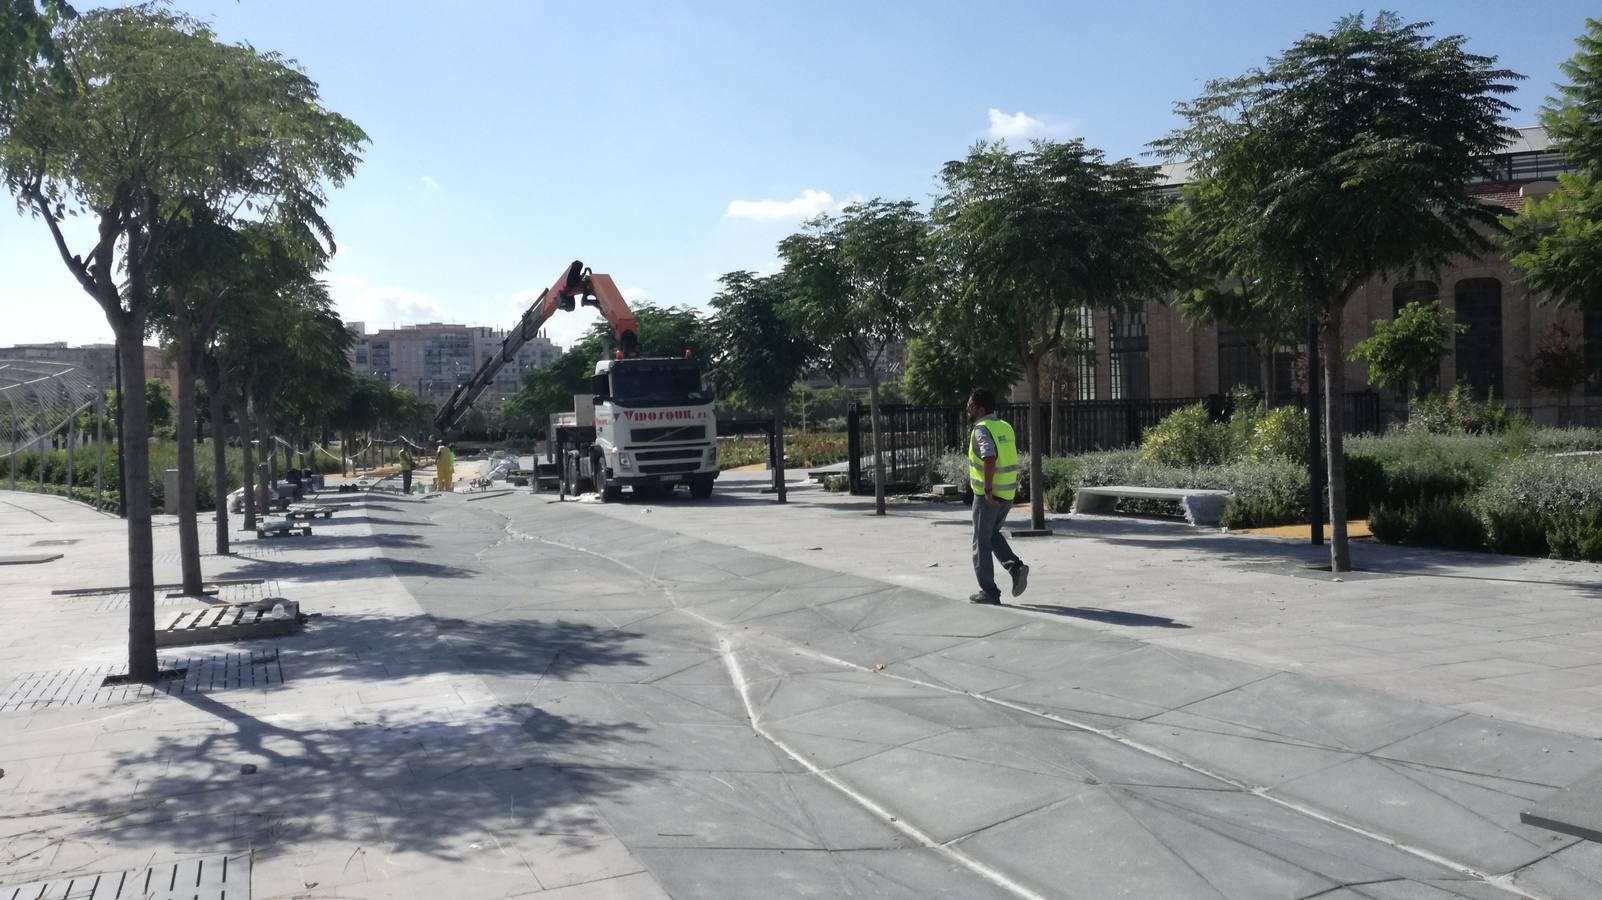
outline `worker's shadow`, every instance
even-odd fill
[[[1177,622],[1171,618],[1124,611],[1087,607],[1069,607],[1041,604],[1026,604],[1017,604],[1018,608],[1066,617],[1098,622],[1105,624],[1133,627],[1148,627],[1178,629],[1190,629],[1189,625]]]

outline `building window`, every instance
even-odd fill
[[[1075,365],[1076,398],[1082,402],[1096,399],[1095,354],[1095,311],[1087,305],[1079,309],[1076,323],[1079,353]]]
[[[1503,397],[1503,366],[1501,289],[1500,280],[1493,278],[1473,278],[1459,281],[1455,288],[1455,321],[1467,329],[1456,336],[1456,369],[1458,381],[1469,385],[1476,397],[1482,400],[1492,395]]]
[[[1586,362],[1586,372],[1585,393],[1590,396],[1602,396],[1602,308],[1586,309],[1583,314],[1583,350]]]
[[[1243,334],[1231,325],[1220,322],[1217,327],[1217,339],[1220,392],[1231,392],[1237,387],[1243,386],[1258,394],[1263,393],[1262,374],[1262,355],[1254,344]]]
[[[1110,374],[1109,395],[1111,399],[1145,399],[1150,397],[1149,368],[1148,354],[1149,346],[1144,307],[1128,310],[1113,310],[1110,315]]]
[[[1439,298],[1439,290],[1437,284],[1431,281],[1411,281],[1397,284],[1393,290],[1393,319],[1406,306],[1412,303],[1422,303],[1426,304],[1436,302]]]

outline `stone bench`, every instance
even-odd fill
[[[1076,489],[1073,507],[1073,513],[1106,514],[1113,512],[1119,498],[1176,501],[1182,506],[1187,522],[1196,526],[1218,526],[1232,492],[1221,490],[1162,488],[1131,486],[1089,486]]]

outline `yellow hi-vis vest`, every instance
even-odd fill
[[[1019,471],[1019,458],[1015,433],[1011,425],[999,419],[983,419],[974,428],[983,427],[989,432],[997,450],[997,457],[991,485],[993,496],[1000,500],[1011,501],[1015,498]],[[972,492],[977,496],[984,495],[984,461],[978,454],[978,443],[975,436],[971,434],[968,448],[970,485]]]

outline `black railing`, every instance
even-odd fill
[[[1068,455],[1126,448],[1138,444],[1147,430],[1178,409],[1200,402],[1216,421],[1230,416],[1232,403],[1227,396],[1213,395],[1208,397],[1124,400],[1068,401],[1054,405],[1041,403],[1042,435],[1048,438],[1046,453]],[[885,404],[880,408],[879,439],[885,450],[884,458],[886,490],[908,490],[928,482],[941,455],[962,451],[969,431],[966,416],[962,408]],[[847,448],[850,489],[857,494],[873,492],[874,439],[867,405],[854,403],[847,413]],[[1345,395],[1345,429],[1348,434],[1378,433],[1384,425],[1377,393],[1366,391]],[[1014,427],[1021,453],[1032,451],[1028,403],[999,406],[996,414]]]

